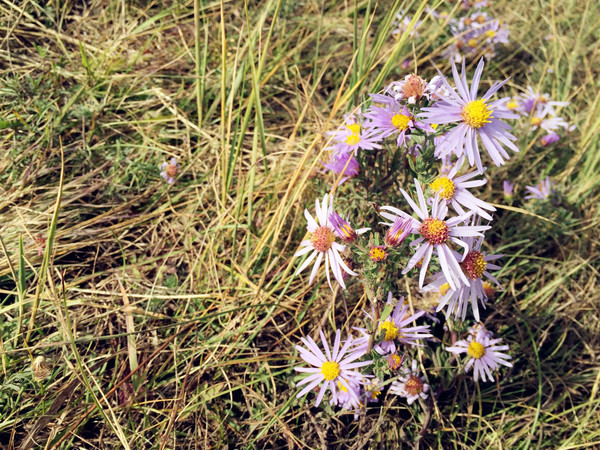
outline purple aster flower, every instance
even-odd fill
[[[503,183],[503,190],[505,198],[509,199],[513,197],[514,189],[514,183],[513,183],[509,180],[504,180]]]
[[[403,305],[404,297],[401,297],[391,315],[385,321],[379,321],[378,332],[385,332],[383,341],[375,345],[374,348],[379,354],[397,353],[396,342],[400,342],[406,345],[421,345],[414,341],[431,337],[429,325],[413,326],[407,326],[425,314],[425,311],[420,311],[411,316],[408,313],[409,305]],[[388,295],[388,304],[391,300],[391,291]]]
[[[541,138],[540,142],[542,146],[547,146],[552,144],[556,142],[560,139],[559,135],[555,133],[551,133],[547,135],[546,135]]]
[[[169,184],[173,184],[180,168],[180,164],[177,163],[177,159],[174,157],[172,157],[169,163],[165,162],[161,164],[160,168],[161,172],[160,174]]]
[[[501,352],[509,349],[509,345],[498,345],[502,340],[501,338],[493,339],[487,330],[478,332],[475,336],[471,335],[465,340],[458,341],[451,347],[446,347],[446,350],[455,354],[467,353],[470,358],[464,369],[467,373],[473,366],[474,372],[474,379],[476,383],[480,377],[484,381],[493,381],[491,371],[496,369],[503,365],[508,367],[512,367],[511,363],[507,361],[511,356]]]
[[[430,215],[419,181],[414,179],[419,205],[415,203],[405,191],[401,189],[403,195],[420,220],[415,219],[404,212],[394,207],[386,206],[381,207],[383,217],[394,222],[398,216],[407,219],[413,219],[412,234],[420,234],[419,238],[411,242],[411,246],[420,245],[402,273],[406,273],[414,267],[423,259],[419,279],[419,287],[423,287],[425,276],[434,250],[436,250],[442,270],[452,288],[457,289],[461,283],[469,285],[469,281],[464,274],[454,254],[448,244],[450,240],[465,249],[465,256],[470,247],[460,238],[482,236],[481,232],[491,228],[490,226],[457,226],[470,217],[472,213],[445,220],[448,210],[446,202],[441,199],[437,193],[433,200]]]
[[[482,200],[477,198],[466,189],[482,186],[487,183],[487,180],[470,180],[480,174],[474,171],[456,178],[457,173],[462,166],[464,161],[464,156],[461,156],[448,174],[436,178],[430,185],[433,191],[439,194],[440,197],[451,203],[457,214],[463,215],[467,212],[462,208],[463,206],[488,220],[492,220],[492,216],[485,210],[495,212],[495,208]]]
[[[330,214],[329,219],[335,231],[337,236],[343,241],[347,243],[351,243],[355,242],[359,235],[364,233],[371,228],[363,228],[356,230],[349,224],[348,219],[344,220],[337,212],[334,211]]]
[[[416,120],[407,107],[403,105],[394,98],[386,95],[378,94],[370,94],[374,102],[380,103],[386,106],[380,107],[374,105],[365,113],[365,117],[370,119],[368,127],[377,132],[380,138],[384,139],[390,136],[396,136],[396,141],[398,146],[405,146],[410,136],[410,131],[415,128],[419,128],[428,132],[434,132],[432,127]]]
[[[568,129],[569,125],[563,118],[554,116],[549,116],[549,114],[552,110],[551,106],[548,105],[544,106],[541,105],[535,108],[530,118],[530,123],[532,127],[532,130],[536,130],[539,127],[550,133],[557,129],[561,128]]]
[[[541,94],[532,87],[528,86],[525,93],[520,98],[518,102],[519,104],[519,110],[524,114],[529,115],[541,105],[551,108],[549,112],[552,116],[556,115],[554,107],[562,107],[567,106],[570,102],[556,101],[551,101],[548,93]]]
[[[504,159],[509,159],[508,153],[504,150],[503,145],[516,152],[520,151],[512,142],[517,138],[507,131],[512,128],[500,119],[516,118],[517,116],[504,107],[505,99],[489,102],[490,97],[500,89],[508,80],[494,83],[481,99],[477,99],[477,92],[484,65],[483,57],[479,63],[472,81],[470,89],[467,82],[464,61],[460,77],[455,64],[451,64],[457,91],[452,88],[444,78],[443,82],[451,95],[443,97],[443,101],[437,102],[431,107],[423,108],[424,112],[420,114],[426,123],[445,124],[458,122],[458,125],[447,133],[437,149],[438,155],[443,156],[454,152],[458,154],[466,153],[470,166],[476,165],[481,174],[483,170],[477,140],[478,135],[492,160],[498,166],[504,164]]]
[[[352,154],[360,149],[368,150],[378,149],[382,147],[378,143],[381,139],[375,131],[370,129],[365,129],[357,119],[353,115],[345,116],[345,126],[341,127],[336,131],[328,134],[333,135],[334,146],[330,147],[334,155],[343,154]]]
[[[311,262],[315,261],[313,267],[308,284],[312,284],[314,279],[324,257],[325,265],[326,274],[329,286],[333,290],[330,279],[330,266],[335,278],[343,289],[346,288],[343,276],[342,269],[347,273],[354,276],[358,275],[349,268],[340,253],[345,250],[345,246],[335,242],[336,238],[335,230],[329,218],[333,211],[331,198],[330,194],[325,194],[321,205],[317,198],[315,207],[317,219],[316,221],[305,208],[305,218],[308,220],[307,229],[311,234],[310,238],[301,242],[300,246],[305,247],[295,253],[295,257],[304,255],[312,251],[311,254],[297,270],[294,275],[297,275],[305,269]]]
[[[412,16],[407,16],[404,10],[401,10],[396,16],[396,17],[392,26],[396,27],[392,33],[393,36],[401,35],[409,29],[410,24],[412,20]],[[416,21],[413,28],[410,30],[409,35],[411,37],[419,37],[419,32],[418,34],[417,29],[422,23],[422,21]]]
[[[355,392],[351,385],[361,384],[362,373],[352,370],[369,364],[373,361],[352,362],[359,358],[355,354],[348,356],[348,350],[352,344],[352,336],[348,339],[340,349],[340,330],[337,329],[334,344],[331,351],[322,330],[320,336],[325,352],[324,354],[319,347],[311,337],[300,338],[305,347],[297,345],[296,348],[299,352],[302,359],[313,367],[294,367],[295,371],[312,374],[298,382],[297,387],[308,384],[297,394],[297,398],[302,397],[323,382],[316,400],[315,406],[319,405],[328,387],[332,393],[332,398],[336,403],[339,392],[338,383],[349,392]]]
[[[348,381],[348,387],[343,386],[339,380],[337,383],[337,398],[331,398],[330,403],[333,406],[339,406],[348,411],[357,410],[362,406],[361,400],[362,394],[362,389],[360,384],[354,379]]]
[[[530,186],[525,186],[525,189],[531,193],[523,198],[530,199],[534,198],[542,200],[546,199],[551,195],[553,183],[551,182],[549,177],[546,177],[546,179],[540,182],[536,187]]]
[[[352,153],[333,153],[329,161],[327,162],[322,162],[323,167],[339,175],[342,174],[344,175],[339,184],[341,184],[350,178],[357,176],[360,172],[360,167],[358,162]]]
[[[363,386],[362,384],[363,396],[364,400],[368,403],[378,402],[379,400],[378,398],[382,391],[384,386],[380,380],[375,377],[374,377],[363,380]]]
[[[484,324],[480,322],[477,322],[477,323],[468,329],[468,333],[473,336],[476,337],[478,333],[484,333],[487,337],[491,339],[493,338],[493,334],[491,331],[487,330]]]

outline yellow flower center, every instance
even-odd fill
[[[467,254],[465,258],[461,264],[463,271],[466,275],[472,279],[478,279],[482,277],[487,265],[483,255],[477,251],[472,251]]]
[[[392,117],[392,124],[401,131],[405,130],[408,128],[411,117],[400,113],[398,113]]]
[[[471,47],[476,47],[477,45],[477,40],[474,38],[469,40],[468,39],[467,44]]]
[[[396,326],[392,321],[388,320],[386,320],[386,321],[380,324],[379,327],[379,331],[385,330],[385,335],[384,340],[387,341],[391,341],[397,338],[399,334],[398,328]]]
[[[495,289],[491,283],[486,281],[485,281],[481,284],[483,284],[483,290],[486,296],[489,298],[493,297],[495,293]]]
[[[369,252],[369,256],[372,261],[377,262],[383,261],[386,257],[387,256],[385,250],[385,248],[381,246],[374,246]]]
[[[346,128],[350,131],[350,135],[346,138],[345,142],[349,145],[355,145],[359,143],[360,141],[360,124],[352,124],[350,125],[346,125]]]
[[[431,188],[436,192],[443,198],[447,200],[452,198],[455,192],[455,185],[452,180],[449,179],[445,176],[437,178],[434,182],[430,184]]]
[[[480,343],[475,341],[472,341],[469,345],[469,346],[467,350],[468,355],[472,357],[473,358],[478,359],[482,358],[485,354],[486,350],[483,344]]]
[[[445,296],[448,291],[450,288],[450,287],[449,283],[445,283],[440,286],[439,291],[441,297]]]
[[[327,361],[322,364],[321,372],[325,379],[330,381],[335,379],[341,372],[339,364],[336,362],[331,361]]]
[[[538,117],[532,117],[530,120],[531,125],[536,126],[540,126],[542,123],[542,119]]]
[[[396,354],[391,354],[387,357],[387,361],[388,367],[392,370],[397,370],[401,367],[403,362],[403,358]]]
[[[381,391],[379,390],[372,390],[374,391],[369,391],[371,392],[371,396],[373,399],[377,399],[377,398],[381,393]]]
[[[431,127],[435,130],[438,128],[439,124],[431,124]]]
[[[496,35],[496,32],[493,30],[488,30],[485,34],[487,37],[491,39],[492,38]]]
[[[330,249],[332,245],[335,240],[335,234],[330,228],[323,226],[316,228],[311,238],[311,241],[313,245],[313,248],[320,252],[326,252]]]
[[[355,134],[348,136],[345,141],[346,144],[351,145],[355,145],[359,143],[360,141],[360,137],[357,135],[353,135]]]
[[[351,125],[346,125],[346,127],[350,132],[351,134],[355,135],[359,135],[360,133],[360,124],[349,124]]]
[[[464,123],[466,123],[469,127],[478,129],[482,127],[487,123],[491,122],[488,118],[493,118],[492,113],[493,111],[489,109],[483,100],[474,100],[476,101],[471,101],[465,105],[461,114]]]
[[[348,389],[344,386],[343,386],[339,380],[338,380],[337,384],[339,389],[343,392],[347,393],[348,391]]]
[[[424,384],[421,379],[414,375],[411,375],[405,383],[405,389],[408,394],[412,396],[418,395],[422,392]]]
[[[420,228],[420,234],[432,244],[436,245],[439,244],[443,244],[449,238],[450,234],[450,229],[444,221],[434,218],[428,218],[423,220],[422,224]]]
[[[506,105],[508,109],[513,110],[517,108],[518,106],[518,105],[515,101],[512,101],[508,102],[507,105]]]

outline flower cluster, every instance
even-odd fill
[[[372,360],[354,362],[368,354],[371,346],[380,355],[384,355],[392,372],[400,370],[404,359],[400,355],[406,347],[422,345],[418,341],[431,337],[429,325],[411,325],[424,315],[425,310],[412,315],[408,315],[409,306],[403,303],[402,297],[388,318],[376,318],[377,328],[377,339],[371,341],[371,335],[366,328],[355,328],[362,336],[358,338],[349,336],[342,346],[340,338],[340,330],[337,330],[332,350],[321,330],[320,335],[324,351],[309,337],[300,339],[305,346],[296,346],[301,358],[313,367],[296,367],[295,371],[311,374],[297,383],[298,387],[306,385],[296,396],[301,397],[319,386],[315,406],[319,405],[328,388],[331,392],[330,404],[339,406],[349,410],[356,410],[367,403],[376,401],[383,390],[383,386],[380,379],[371,375],[365,375],[353,370],[372,364]],[[419,379],[415,360],[411,371],[403,371],[404,376],[399,379],[405,388],[400,392],[396,383],[391,386],[390,392],[407,397],[409,405],[418,397],[426,398],[429,387]],[[387,305],[392,306],[392,293],[389,292]],[[373,320],[375,316],[364,313],[367,318]]]
[[[541,94],[529,85],[523,94],[517,96],[507,103],[507,107],[528,120],[529,127],[533,131],[538,129],[542,129],[547,133],[539,139],[540,144],[545,147],[555,143],[561,139],[559,133],[561,130],[569,132],[574,130],[575,126],[570,124],[563,118],[557,115],[557,109],[568,106],[569,102],[563,101],[553,101],[548,93]]]
[[[494,57],[499,44],[508,44],[509,31],[506,25],[483,9],[488,6],[487,1],[462,1],[461,8],[466,14],[463,16],[450,18],[447,12],[439,12],[429,8],[428,13],[434,18],[440,20],[442,25],[447,26],[452,37],[449,44],[442,53],[443,57],[451,61],[458,62],[475,59],[481,56],[488,58]],[[404,18],[402,24],[406,27],[406,18]]]
[[[511,157],[508,151],[519,152],[507,120],[519,117],[507,107],[507,99],[492,99],[507,80],[494,82],[482,96],[478,93],[484,67],[482,58],[469,84],[464,61],[460,73],[453,61],[451,79],[441,74],[428,81],[413,73],[390,84],[380,93],[370,93],[371,103],[361,112],[346,117],[344,125],[330,135],[330,160],[324,163],[325,168],[335,173],[336,183],[360,176],[360,183],[371,182],[365,174],[384,169],[387,157],[391,167],[406,168],[399,193],[391,204],[374,207],[382,221],[376,226],[355,228],[359,217],[334,209],[334,196],[329,193],[315,203],[316,218],[305,209],[308,233],[295,256],[304,257],[296,272],[296,276],[312,264],[308,284],[313,283],[324,261],[326,278],[335,297],[338,288],[332,284],[331,274],[341,289],[350,289],[352,276],[359,280],[370,303],[370,311],[361,318],[365,326],[352,326],[355,334],[342,341],[338,329],[331,349],[324,333],[320,332],[323,350],[309,337],[301,339],[304,346],[296,346],[301,358],[312,367],[295,368],[310,375],[298,382],[299,398],[316,389],[316,405],[320,404],[326,391],[331,391],[330,404],[354,411],[381,399],[383,392],[404,397],[409,405],[418,400],[423,405],[432,391],[417,361],[416,348],[421,348],[426,355],[437,342],[454,342],[456,334],[441,337],[434,334],[428,320],[441,321],[435,314],[445,311],[447,329],[458,331],[471,316],[476,323],[466,340],[446,346],[446,359],[454,359],[453,353],[466,352],[472,359],[465,365],[465,372],[474,367],[474,381],[492,381],[492,372],[502,365],[510,367],[509,356],[501,351],[507,350],[482,324],[482,311],[502,287],[494,272],[502,268],[497,262],[503,256],[486,250],[485,234],[490,228],[497,208],[478,197],[477,189],[486,185],[484,160],[488,158],[498,167]],[[407,299],[430,298],[433,302],[416,307],[399,294],[394,302],[391,293],[400,291],[398,278],[414,272],[419,280],[407,285]],[[392,172],[373,183],[374,189],[389,189],[380,179],[396,180]],[[354,179],[343,186],[346,192],[359,185]],[[378,160],[377,168],[360,164]],[[434,157],[441,161],[441,168],[433,168]],[[513,186],[509,183],[504,188],[512,196]],[[336,200],[338,207],[349,203]],[[387,302],[382,296],[388,291]]]

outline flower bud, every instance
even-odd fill
[[[402,243],[410,233],[412,230],[412,220],[410,219],[397,218],[393,224],[386,233],[384,240],[386,245],[390,247],[395,248],[402,244]]]
[[[347,221],[342,218],[338,213],[334,211],[330,214],[329,219],[338,237],[343,241],[350,244],[356,241],[358,234]]]

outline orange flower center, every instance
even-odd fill
[[[423,390],[424,385],[423,381],[416,376],[412,374],[405,383],[405,389],[408,394],[412,396],[419,395]]]
[[[422,223],[420,230],[420,234],[432,244],[436,245],[438,244],[442,244],[447,241],[450,235],[450,230],[448,226],[444,221],[434,218],[426,218]]]
[[[333,231],[329,228],[325,226],[321,226],[316,229],[311,237],[311,241],[315,249],[320,252],[325,252],[329,250],[335,240],[335,235]]]
[[[463,271],[466,275],[472,279],[480,279],[486,269],[487,264],[481,252],[475,251],[470,251],[466,256],[464,260],[461,264]]]
[[[166,174],[170,177],[174,177],[176,176],[178,172],[178,168],[177,165],[171,164],[170,164],[166,166],[165,170]]]

